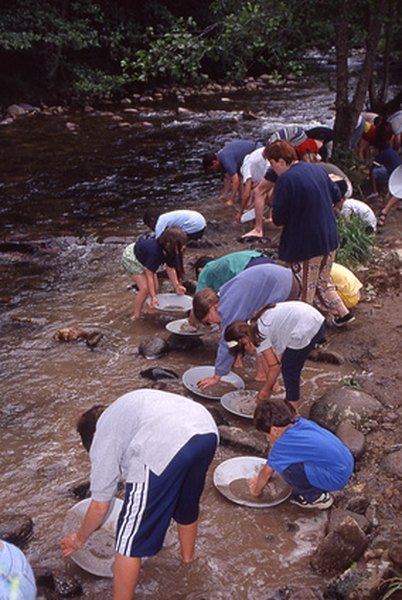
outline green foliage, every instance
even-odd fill
[[[337,217],[339,241],[339,247],[336,253],[336,262],[337,262],[349,268],[353,268],[360,264],[365,263],[370,257],[373,251],[375,242],[375,234],[367,232],[367,224],[360,219],[357,215],[351,214],[349,218],[344,218],[341,214]]]
[[[199,82],[208,78],[205,74],[201,73],[201,62],[208,49],[207,40],[200,34],[196,34],[196,22],[191,18],[186,20],[179,18],[170,30],[158,36],[152,27],[148,28],[147,35],[150,41],[147,48],[136,50],[133,60],[122,60],[121,64],[126,75],[134,81],[145,82],[156,80],[183,82]]]
[[[82,65],[76,65],[71,68],[73,78],[72,89],[75,94],[80,97],[95,99],[100,98],[112,98],[118,90],[124,87],[127,83],[127,78],[123,75],[115,75],[106,73],[99,69],[92,69]]]
[[[387,589],[385,593],[381,596],[381,600],[387,600],[393,596],[397,592],[402,590],[402,573],[396,570],[392,570],[395,576],[388,579],[382,582],[387,585]]]

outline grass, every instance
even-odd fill
[[[352,268],[364,263],[370,258],[373,252],[375,243],[375,235],[367,231],[367,224],[362,221],[357,215],[351,214],[349,218],[345,219],[341,214],[337,216],[339,242],[339,247],[336,253],[336,261],[348,268]]]

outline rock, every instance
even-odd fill
[[[312,405],[310,413],[310,418],[317,423],[333,432],[335,432],[339,424],[344,421],[348,421],[354,426],[359,429],[372,417],[381,410],[381,404],[374,398],[368,394],[362,391],[355,390],[349,387],[339,387],[331,390],[327,392],[317,401]]]
[[[365,436],[351,425],[349,422],[345,421],[345,422],[340,423],[336,430],[336,434],[341,440],[349,449],[353,455],[355,459],[360,459],[364,453],[365,443]]]
[[[365,514],[370,504],[370,500],[368,496],[364,494],[360,494],[352,497],[347,501],[346,508],[347,510],[363,515]]]
[[[218,427],[220,435],[221,444],[224,446],[231,446],[243,452],[249,452],[258,456],[267,456],[267,442],[265,437],[260,432],[254,431],[250,433],[245,432],[243,429],[231,426],[222,425]]]
[[[75,327],[66,327],[68,328],[63,328],[59,330],[54,334],[54,338],[59,341],[68,342],[76,341],[85,339],[87,334],[85,330],[81,328]]]
[[[324,573],[335,574],[343,571],[350,566],[352,562],[356,561],[361,557],[368,546],[369,540],[367,536],[354,519],[348,515],[342,522],[321,541],[314,555],[311,560],[311,566],[320,573]]]
[[[178,115],[189,115],[194,114],[192,113],[194,112],[189,109],[182,107],[178,106],[180,107],[177,107],[176,112]]]
[[[131,98],[125,97],[127,98],[123,98],[120,103],[124,106],[128,106],[132,104],[132,102]]]
[[[140,342],[138,349],[139,353],[148,359],[155,359],[169,352],[170,348],[166,340],[160,336],[155,335],[146,337]]]
[[[20,547],[31,538],[33,530],[33,521],[28,515],[22,514],[6,514],[2,513],[0,516],[0,539],[14,544]]]
[[[86,499],[86,498],[90,497],[90,483],[89,481],[85,481],[76,485],[68,490],[68,493],[77,498],[80,500]]]
[[[215,422],[218,426],[224,425],[228,425],[228,422],[226,418],[226,414],[223,414],[223,411],[218,407],[213,406],[215,407],[208,408],[208,409],[212,416]]]
[[[14,118],[28,114],[27,113],[27,111],[21,106],[16,104],[12,104],[7,108],[6,113],[8,116]]]
[[[8,125],[12,124],[14,120],[10,117],[6,118],[0,121],[0,125]]]
[[[167,381],[178,380],[179,376],[172,370],[160,367],[153,367],[140,372],[141,377],[149,379],[153,381]]]
[[[327,534],[337,529],[338,526],[344,521],[346,517],[350,517],[356,521],[359,526],[365,533],[369,533],[371,527],[370,523],[367,518],[363,515],[346,510],[344,509],[334,508],[330,511],[329,518],[327,528]]]
[[[394,542],[390,545],[388,553],[390,559],[397,567],[401,568],[402,566],[402,542]]]
[[[388,454],[381,464],[384,469],[389,475],[402,479],[402,450]]]
[[[54,588],[57,594],[62,598],[68,598],[82,595],[83,591],[82,586],[78,579],[72,576],[66,574],[62,574],[58,575],[54,574]]]
[[[198,337],[184,336],[175,334],[171,334],[168,338],[168,344],[170,349],[176,351],[187,351],[198,346],[202,345],[202,340]]]
[[[383,583],[390,575],[390,565],[388,561],[382,560],[374,560],[367,563],[362,568],[350,568],[340,575],[334,578],[329,582],[324,590],[323,594],[324,600],[377,600],[380,596],[380,590],[383,589]]]
[[[324,362],[324,363],[340,365],[344,364],[345,360],[341,354],[335,351],[328,350],[324,350],[319,348],[315,348],[309,355],[309,359],[318,362]]]

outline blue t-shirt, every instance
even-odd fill
[[[141,238],[135,243],[134,250],[135,256],[142,265],[147,269],[155,273],[161,265],[165,263],[170,267],[176,267],[178,262],[174,259],[169,259],[164,255],[157,239],[153,238]]]
[[[352,454],[339,438],[314,422],[303,418],[298,418],[295,425],[289,427],[279,439],[274,442],[267,460],[268,465],[280,474],[289,466],[296,463],[303,463],[307,478],[311,485],[322,490],[329,491],[342,489],[348,481],[353,471],[354,462]]]
[[[383,150],[377,155],[375,160],[386,168],[389,176],[396,168],[402,164],[402,159],[398,153],[398,152],[391,148],[392,147],[388,147]]]
[[[279,246],[279,258],[289,263],[295,263],[315,257],[327,255],[338,247],[338,236],[336,219],[334,213],[333,206],[341,197],[341,193],[338,187],[320,166],[300,161],[292,166],[278,177],[274,190],[272,219],[276,225],[283,225]]]
[[[241,166],[246,155],[251,153],[260,145],[252,140],[236,140],[226,144],[217,154],[221,164],[222,170],[232,176],[239,172]]]

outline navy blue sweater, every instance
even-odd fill
[[[337,185],[332,182],[323,168],[318,165],[299,161],[278,177],[275,187],[273,202],[273,222],[277,225],[283,225],[279,248],[279,258],[289,263],[298,262],[318,256],[326,255],[338,247],[338,237],[337,226],[333,208],[333,204],[340,200],[341,194]]]

